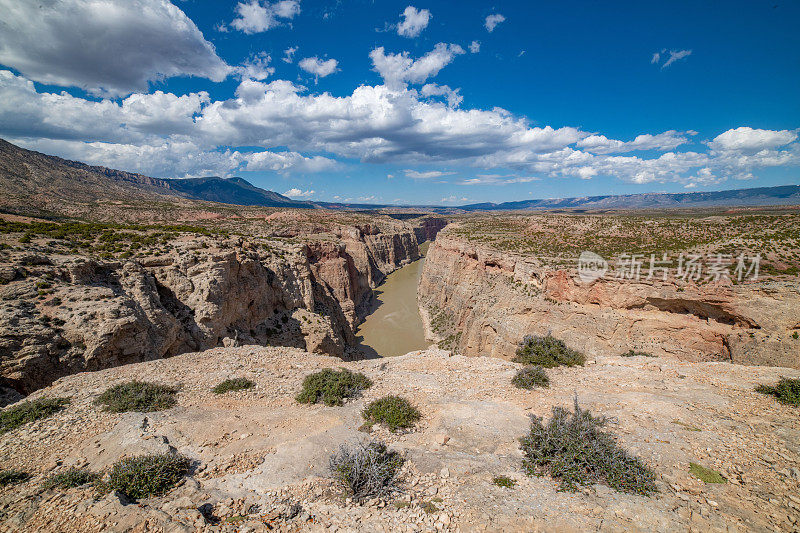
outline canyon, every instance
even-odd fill
[[[699,284],[672,279],[630,280],[608,276],[583,284],[577,274],[577,255],[572,265],[548,266],[533,256],[504,251],[451,234],[448,227],[430,247],[418,290],[428,337],[447,348],[469,356],[487,355],[509,359],[513,357],[520,341],[526,335],[554,335],[575,349],[592,355],[625,353],[630,350],[691,361],[719,361],[800,368],[800,344],[794,336],[800,325],[797,314],[800,304],[800,290],[793,279],[768,279],[734,286],[729,279],[715,283]]]
[[[222,346],[250,344],[291,346],[348,359],[359,357],[353,332],[372,302],[373,290],[390,272],[419,258],[419,240],[434,237],[445,221],[425,217],[414,225],[388,219],[359,226],[337,225],[326,235],[308,235],[293,242],[238,236],[182,234],[169,243],[172,249],[125,260],[103,260],[78,254],[40,252],[48,247],[41,241],[8,256],[0,270],[3,282],[0,288],[0,372],[5,394],[12,399],[15,393],[27,394],[62,376]]]

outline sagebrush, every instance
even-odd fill
[[[793,379],[782,377],[775,386],[765,385],[759,385],[756,389],[757,392],[772,395],[779,401],[787,405],[800,406],[800,379]]]
[[[176,395],[179,389],[163,385],[134,380],[117,385],[108,389],[97,398],[96,403],[103,405],[107,411],[118,413],[131,411],[142,412],[148,412],[168,409],[177,403]]]
[[[111,489],[118,490],[130,498],[135,499],[161,495],[165,493],[178,484],[188,472],[191,465],[190,459],[182,455],[169,453],[163,454],[153,454],[123,459],[114,464],[110,473],[108,485]]]
[[[394,487],[397,474],[405,461],[399,453],[389,450],[386,445],[380,442],[359,443],[352,444],[343,444],[337,452],[330,457],[329,466],[332,476],[345,490],[348,494],[358,501],[383,494]]]
[[[518,371],[511,381],[511,382],[515,387],[530,390],[539,387],[544,388],[549,387],[549,378],[543,367],[539,366],[526,366]]]
[[[374,401],[367,405],[363,411],[362,415],[367,424],[385,424],[392,431],[413,426],[421,417],[421,413],[407,400],[399,396],[389,395]]]
[[[602,416],[595,417],[587,410],[580,409],[576,397],[573,412],[560,407],[555,407],[549,422],[545,425],[540,417],[532,416],[530,433],[520,441],[524,456],[523,467],[528,475],[547,475],[560,482],[560,490],[575,491],[579,486],[602,483],[618,491],[646,495],[656,492],[655,475],[640,459],[629,454],[617,444],[615,436],[602,430],[609,420]]]
[[[343,405],[343,399],[355,397],[361,391],[368,388],[372,385],[372,381],[361,373],[354,373],[346,369],[335,370],[327,368],[320,371],[306,376],[302,384],[302,390],[295,399],[301,403],[317,403],[321,401],[326,405],[331,406]]]
[[[48,417],[61,410],[71,402],[66,398],[40,398],[38,399],[24,402],[15,406],[8,408],[0,412],[0,433],[4,433],[11,430],[33,421]]]
[[[28,480],[31,476],[29,473],[17,470],[2,470],[0,473],[0,487],[20,483]]]
[[[566,346],[564,342],[549,335],[544,337],[539,336],[527,335],[520,344],[512,361],[528,365],[537,365],[546,368],[553,368],[559,366],[576,366],[583,365],[585,361],[585,356],[581,353]]]
[[[211,390],[216,394],[223,394],[227,392],[237,391],[249,389],[255,387],[255,382],[245,378],[231,378],[233,379],[228,379],[220,383]]]
[[[87,484],[97,482],[100,478],[100,474],[84,469],[79,469],[73,467],[52,476],[44,483],[43,488],[47,489],[54,488],[60,488],[65,489],[77,487]]]

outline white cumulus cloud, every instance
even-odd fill
[[[252,56],[241,65],[233,69],[242,79],[247,78],[258,80],[262,80],[275,73],[275,69],[269,65],[271,61],[271,57],[265,52],[261,52]]]
[[[769,149],[774,149],[786,145],[795,141],[798,137],[797,131],[783,130],[772,130],[756,129],[749,127],[738,127],[740,128],[731,129],[715,137],[708,145],[714,150],[727,151],[737,150],[748,151],[755,151]]]
[[[463,101],[463,97],[460,93],[460,89],[453,89],[446,85],[439,85],[434,83],[430,83],[425,85],[421,88],[420,93],[423,97],[440,96],[445,97],[449,107],[458,107]]]
[[[395,88],[403,87],[408,83],[418,84],[423,83],[429,78],[438,74],[440,70],[453,61],[456,56],[465,53],[459,45],[455,44],[437,43],[432,51],[415,60],[411,58],[407,51],[399,54],[386,54],[382,46],[373,50],[369,54],[375,70],[383,78],[386,85]]]
[[[415,6],[407,6],[401,15],[402,20],[397,25],[397,34],[404,37],[413,38],[417,37],[427,27],[432,16],[430,11],[427,9],[418,10]]]
[[[283,24],[281,19],[290,20],[300,13],[300,2],[296,0],[283,0],[273,3],[257,0],[250,0],[250,2],[239,2],[235,9],[237,16],[230,24],[231,27],[247,34],[261,33]]]
[[[297,188],[293,188],[283,193],[283,195],[292,198],[307,198],[313,196],[316,192],[313,190],[306,190],[304,191]]]
[[[226,78],[231,69],[216,53],[214,46],[206,40],[195,24],[177,7],[167,0],[56,0],[40,1],[0,0],[0,63],[12,67],[29,79],[43,83],[80,87],[95,94],[116,96],[147,90],[150,81],[177,76],[198,76],[218,82]]]
[[[290,47],[284,50],[284,55],[282,59],[285,63],[289,63],[289,64],[293,63],[294,59],[294,56],[298,49],[298,47]]]
[[[493,32],[497,25],[505,21],[505,17],[501,14],[493,14],[486,17],[484,25],[488,32]]]
[[[338,61],[334,59],[322,60],[315,56],[313,57],[301,59],[298,64],[300,68],[318,77],[325,77],[336,72],[338,69]]]
[[[426,171],[422,172],[410,169],[407,169],[403,171],[406,176],[413,179],[429,179],[438,178],[446,176],[455,174],[455,172],[437,171]]]
[[[626,142],[608,138],[602,135],[592,135],[583,139],[576,144],[577,147],[581,148],[593,153],[603,154],[612,153],[622,153],[640,150],[670,150],[688,142],[687,137],[683,134],[674,130],[670,130],[659,134],[641,134],[631,141]]]
[[[300,172],[318,172],[332,169],[336,167],[336,161],[331,159],[320,156],[306,157],[299,153],[290,151],[282,152],[263,151],[250,154],[247,154],[244,158],[247,162],[244,170],[251,171]]]
[[[470,52],[474,54],[479,52],[481,44],[480,41],[474,40],[470,43],[469,48]]]

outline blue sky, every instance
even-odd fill
[[[0,136],[20,145],[69,158],[162,177],[241,176],[260,186],[300,198],[362,202],[447,204],[639,192],[712,190],[800,183],[800,4],[793,2],[506,2],[270,1],[52,0],[37,4],[0,0]]]

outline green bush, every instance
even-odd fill
[[[497,476],[493,478],[493,484],[500,487],[509,488],[509,489],[515,487],[516,481],[506,476]]]
[[[782,403],[794,406],[800,406],[800,379],[793,379],[781,377],[777,385],[773,386],[765,385],[759,385],[756,389],[757,392],[771,395],[775,397]]]
[[[646,495],[657,491],[654,473],[638,458],[630,455],[617,444],[613,435],[601,430],[609,421],[604,417],[594,417],[588,411],[580,409],[576,397],[574,413],[560,407],[554,407],[551,420],[545,425],[540,417],[532,416],[530,434],[521,440],[524,456],[523,467],[528,475],[549,475],[560,482],[560,490],[575,491],[578,486],[601,482],[618,491]]]
[[[343,444],[337,453],[331,456],[329,462],[329,468],[335,480],[339,482],[348,494],[358,501],[383,494],[394,486],[397,473],[404,463],[404,459],[396,452],[388,450],[385,444],[379,442],[357,443],[351,445]]]
[[[108,484],[109,488],[113,490],[118,490],[130,498],[134,499],[162,495],[178,484],[184,476],[188,473],[191,462],[187,457],[177,454],[155,454],[123,459],[114,464],[111,471]]]
[[[8,486],[8,485],[20,483],[26,481],[32,477],[28,473],[16,470],[2,470],[0,473],[0,487]]]
[[[18,405],[3,410],[0,414],[0,433],[4,433],[28,423],[39,419],[48,417],[61,410],[71,402],[66,398],[40,398],[40,399],[24,402]]]
[[[400,428],[406,428],[411,426],[421,418],[421,413],[407,400],[401,397],[389,395],[374,401],[367,405],[363,411],[362,415],[368,425],[379,423],[385,424],[391,431],[395,431]]]
[[[228,379],[215,386],[212,390],[215,394],[223,394],[227,392],[244,390],[255,387],[256,384],[252,381],[244,378],[234,378]]]
[[[542,337],[529,335],[525,337],[517,350],[513,361],[527,365],[538,365],[545,368],[551,368],[559,366],[574,366],[583,365],[585,361],[585,356],[581,353],[567,347],[564,342],[551,336]]]
[[[117,413],[132,411],[147,412],[167,409],[175,405],[177,401],[175,396],[179,389],[167,386],[138,381],[134,380],[109,388],[97,398],[96,403],[104,405],[106,411]]]
[[[706,483],[726,483],[726,479],[717,471],[704,467],[696,463],[691,462],[689,472],[702,481]]]
[[[518,371],[516,375],[512,378],[511,382],[515,387],[524,389],[531,390],[537,387],[542,387],[544,388],[549,386],[549,379],[545,370],[540,366],[526,366]]]
[[[301,391],[295,399],[301,403],[316,403],[320,401],[329,406],[342,405],[343,399],[355,397],[360,391],[368,388],[372,385],[372,381],[361,373],[355,373],[343,368],[338,371],[327,369],[306,376],[303,382]]]
[[[622,357],[633,357],[637,356],[650,357],[656,357],[656,356],[646,352],[635,351],[631,349],[627,352],[619,355]]]
[[[100,478],[99,474],[83,469],[78,469],[73,467],[63,472],[51,476],[43,485],[43,489],[58,488],[67,489],[81,486],[90,483],[96,483]]]

